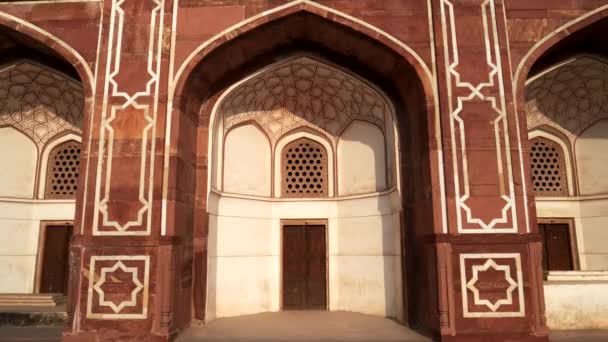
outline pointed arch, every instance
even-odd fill
[[[161,235],[182,234],[195,241],[195,254],[192,263],[195,276],[191,300],[194,320],[205,320],[207,302],[203,294],[207,283],[206,258],[196,250],[205,246],[203,231],[209,227],[204,214],[216,205],[218,199],[204,194],[208,193],[209,141],[212,113],[222,94],[237,82],[277,62],[297,55],[308,54],[368,81],[390,100],[394,108],[395,133],[399,138],[398,158],[395,164],[401,168],[400,184],[411,184],[408,188],[396,195],[400,202],[409,204],[402,207],[400,230],[412,237],[407,243],[412,246],[423,237],[442,231],[441,220],[434,219],[444,214],[443,181],[439,118],[434,76],[423,59],[403,43],[368,24],[307,0],[298,0],[256,16],[221,33],[199,47],[188,62],[179,66],[179,73],[170,78],[163,171]],[[415,310],[420,307],[426,307],[434,299],[425,297],[409,303],[399,299],[401,315],[410,317],[412,321],[422,321],[423,313]],[[191,230],[186,230],[177,215],[170,215],[177,210],[192,221],[199,224]],[[414,284],[415,275],[411,267],[412,273],[405,277]],[[197,188],[189,186],[190,179],[196,179]],[[415,253],[421,256],[422,249],[417,249]],[[425,283],[425,279],[419,279],[417,283]],[[408,291],[415,291],[413,285]]]
[[[0,26],[16,31],[33,39],[51,49],[57,53],[75,68],[83,85],[86,97],[92,96],[94,87],[94,76],[90,67],[84,58],[72,47],[58,37],[47,31],[20,18],[4,12],[0,12]]]
[[[426,149],[428,143],[434,150],[441,149],[439,117],[436,85],[433,74],[421,56],[410,47],[387,33],[361,20],[309,0],[297,0],[261,13],[237,24],[217,34],[197,47],[179,67],[173,77],[169,77],[169,85],[163,167],[162,196],[162,216],[166,218],[170,182],[171,146],[175,146],[178,131],[184,129],[179,117],[189,117],[188,121],[195,123],[200,119],[208,121],[211,109],[200,106],[209,93],[202,93],[215,86],[210,92],[217,94],[239,79],[230,77],[237,75],[245,68],[249,74],[273,62],[267,59],[277,59],[277,55],[266,59],[262,58],[287,49],[285,37],[291,43],[298,38],[311,38],[314,34],[317,44],[312,49],[323,48],[335,54],[325,59],[338,64],[353,66],[361,76],[382,87],[384,93],[408,103],[408,119],[402,115],[401,121],[410,120],[405,125],[414,126],[426,136],[433,136],[435,141],[426,141],[420,149]],[[302,24],[302,16],[317,25],[323,25],[326,34],[320,34],[315,30],[297,27],[291,24]],[[437,174],[443,179],[442,171],[435,163],[430,163],[433,175]],[[281,30],[274,27],[280,24],[291,25],[291,30]],[[339,36],[351,39],[338,41],[333,44],[326,42]],[[299,53],[312,50],[308,44],[300,50],[291,52]],[[257,37],[256,44],[246,43],[247,39]],[[166,220],[162,220],[161,232],[166,232]],[[349,46],[352,42],[360,43],[364,48]],[[215,85],[216,80],[228,80],[223,84]],[[369,73],[360,73],[363,66]],[[230,59],[217,58],[223,54]],[[443,180],[435,183],[443,186]],[[386,87],[394,87],[388,92]],[[274,39],[280,42],[269,42]],[[233,58],[242,59],[236,62]],[[265,48],[259,49],[264,44]]]
[[[535,43],[521,59],[515,71],[513,81],[514,96],[516,103],[521,104],[525,103],[525,85],[527,77],[531,68],[542,55],[553,46],[572,34],[601,20],[608,17],[608,5],[604,5],[564,24]]]
[[[217,34],[197,47],[181,64],[174,76],[172,81],[174,88],[169,90],[180,95],[187,77],[203,58],[211,53],[218,47],[226,42],[234,40],[242,35],[266,24],[299,12],[304,12],[313,14],[338,24],[344,25],[374,40],[378,40],[405,58],[416,70],[420,78],[424,80],[425,88],[431,88],[433,84],[433,75],[428,65],[424,62],[423,58],[410,47],[398,39],[377,27],[344,13],[309,0],[296,0],[266,11],[240,22]]]

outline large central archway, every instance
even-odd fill
[[[209,223],[206,319],[286,309],[318,308],[361,312],[403,319],[401,274],[400,225],[401,198],[398,177],[393,107],[383,95],[365,82],[317,58],[299,55],[285,58],[231,87],[218,100],[211,114],[209,139],[208,204]],[[322,236],[306,236],[306,229],[316,229]],[[306,258],[313,251],[318,258]]]
[[[402,185],[395,207],[393,224],[399,229],[391,239],[398,245],[395,255],[399,256],[400,271],[389,273],[398,278],[390,290],[402,292],[397,295],[386,296],[390,302],[381,314],[400,318],[412,325],[428,330],[438,331],[435,249],[429,236],[440,231],[439,196],[439,180],[437,166],[431,159],[437,150],[433,92],[426,66],[406,49],[394,44],[390,47],[369,35],[380,35],[366,26],[340,18],[325,18],[314,13],[317,8],[298,8],[273,14],[274,20],[260,19],[225,35],[223,44],[211,43],[197,53],[191,64],[181,70],[182,79],[177,79],[171,130],[172,152],[169,159],[168,214],[167,233],[182,237],[184,265],[192,265],[192,283],[191,293],[184,281],[177,300],[187,306],[192,301],[193,312],[184,312],[184,322],[192,316],[197,320],[209,319],[210,303],[217,306],[217,292],[211,298],[209,280],[216,275],[209,260],[212,252],[211,232],[214,216],[220,209],[213,190],[218,181],[207,177],[218,173],[217,164],[213,164],[213,149],[209,142],[214,130],[210,119],[223,94],[240,81],[260,71],[302,55],[313,56],[314,60],[375,85],[389,100],[393,108],[395,132],[400,148],[393,151],[390,159],[396,170],[391,184],[390,175],[385,180],[389,186],[376,187],[373,192],[378,196],[398,183]],[[306,127],[291,127],[304,138],[331,146],[332,134],[309,121]],[[271,129],[249,119],[243,120],[251,126],[231,125],[233,129],[252,127],[244,136],[260,135],[262,143]],[[268,197],[278,194],[279,183],[270,179]],[[371,123],[361,116],[354,120],[377,127],[385,124]],[[347,123],[335,132],[336,142],[347,127]],[[281,136],[277,136],[272,149],[281,144]],[[332,190],[339,195],[341,190],[335,183]],[[385,156],[391,155],[391,148],[386,148]]]

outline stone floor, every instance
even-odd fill
[[[551,331],[550,336],[550,340],[554,342],[608,342],[608,330],[576,330],[574,331]]]
[[[254,342],[305,341],[354,342],[367,341],[388,342],[393,341],[414,342],[431,341],[431,340],[391,320],[349,312],[330,312],[304,311],[294,312],[268,313],[236,317],[217,320],[201,328],[191,328],[187,330],[178,338],[176,342]],[[61,327],[16,327],[0,326],[0,342],[58,342],[61,338]],[[587,331],[551,331],[551,341],[560,342],[608,342],[608,330],[591,330]]]
[[[429,341],[431,340],[389,319],[348,312],[306,311],[288,311],[277,313],[267,313],[215,320],[203,328],[191,328],[183,333],[176,342],[213,342],[236,341],[248,342],[309,341],[375,341],[380,342],[399,341],[408,342]]]
[[[10,327],[2,326],[0,329],[0,342],[5,342],[57,342],[61,340],[61,334],[62,330],[60,326],[46,327]]]

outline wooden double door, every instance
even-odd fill
[[[283,225],[283,279],[282,283],[283,291],[283,310],[325,310],[327,306],[327,283],[326,230],[325,225]]]

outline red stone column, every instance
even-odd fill
[[[89,120],[84,140],[83,159],[86,163],[80,185],[83,190],[78,200],[79,206],[76,216],[76,232],[71,246],[70,309],[70,320],[64,331],[64,341],[164,341],[173,333],[172,310],[173,273],[178,239],[161,233],[163,162],[168,67],[170,44],[170,32],[173,4],[172,0],[103,0],[103,17],[97,62],[94,114]]]
[[[433,0],[433,23],[435,31],[436,60],[440,103],[448,220],[447,232],[437,236],[438,276],[440,330],[443,341],[462,341],[547,340],[547,330],[544,320],[544,305],[540,262],[541,254],[540,241],[536,226],[527,205],[531,199],[527,193],[527,169],[523,165],[526,134],[523,118],[518,118],[513,102],[512,74],[506,28],[504,0]]]

